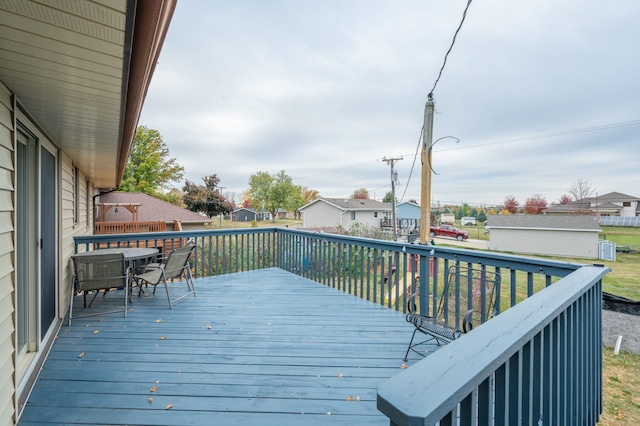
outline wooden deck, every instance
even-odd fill
[[[413,329],[402,314],[275,268],[196,280],[197,296],[181,300],[170,311],[162,287],[155,295],[135,296],[127,318],[114,314],[74,320],[72,327],[63,326],[25,407],[20,425],[43,424],[234,425],[315,425],[319,424],[370,425],[389,425],[389,420],[376,409],[377,388],[380,384],[402,370],[404,354]],[[122,291],[96,298],[98,306],[122,301]],[[172,285],[172,296],[182,290],[183,282]],[[414,353],[408,365],[422,359]]]

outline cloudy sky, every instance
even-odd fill
[[[185,178],[200,184],[204,175],[217,174],[226,193],[246,191],[251,173],[285,171],[296,184],[318,190],[324,197],[348,197],[356,188],[366,188],[372,198],[381,199],[390,189],[390,167],[382,158],[404,158],[396,163],[399,182],[397,198],[420,200],[421,164],[419,154],[425,105],[468,1],[462,0],[180,0],[177,7],[145,103],[140,124],[159,130],[172,155],[186,170]],[[433,95],[436,107],[433,141],[449,135],[433,146],[432,202],[439,203],[500,204],[511,194],[521,203],[536,193],[555,203],[578,179],[589,180],[600,195],[614,191],[640,197],[640,3],[636,0],[529,0],[478,0],[472,3]]]

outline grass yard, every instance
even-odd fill
[[[604,405],[600,425],[608,426],[615,425],[640,425],[640,382],[637,377],[640,370],[640,355],[622,352],[615,356],[612,348],[605,348],[603,352],[603,395]]]

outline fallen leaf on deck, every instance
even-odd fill
[[[160,317],[159,319],[156,319],[155,321],[156,323],[160,323],[161,321]]]
[[[347,401],[353,401],[353,396],[351,395],[347,397]]]
[[[173,406],[172,404],[168,404],[165,408],[167,410],[171,409]]]
[[[161,336],[160,339],[160,340],[164,340],[167,338],[165,336]]]
[[[407,367],[407,365],[406,364],[402,364],[401,367],[402,369],[406,369]]]
[[[153,402],[153,398],[151,397],[148,398],[148,403],[152,403]]]
[[[151,392],[155,392],[157,391],[157,387],[156,386],[152,386],[150,389]]]
[[[338,378],[342,378],[343,376],[343,375],[341,372],[339,375],[338,373]]]
[[[211,325],[207,325],[207,329],[211,330],[210,329],[212,328]]]
[[[99,330],[95,330],[94,329],[93,334],[98,334],[99,332]]]
[[[356,401],[360,401],[360,397],[358,395],[356,398]]]
[[[79,354],[78,357],[79,358],[80,358],[84,357],[85,353],[83,352]]]

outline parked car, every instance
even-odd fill
[[[444,224],[438,227],[432,226],[430,228],[430,236],[432,237],[439,236],[443,236],[455,238],[459,241],[462,241],[468,239],[469,235],[468,231],[459,230],[452,225]]]

